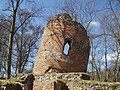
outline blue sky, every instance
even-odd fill
[[[56,8],[57,5],[64,2],[66,0],[35,0],[37,3],[39,8],[39,4],[40,6],[42,2],[42,4],[45,8],[44,19],[37,20],[37,23],[39,23],[43,25],[44,26],[45,26],[47,22],[46,18],[49,16],[53,16],[58,13],[60,13],[60,11],[57,11]],[[91,24],[91,27],[95,27],[94,28],[93,32],[95,33],[99,33],[100,29],[100,23],[98,21],[94,20],[93,20]],[[96,8],[99,10],[102,8],[106,1],[107,0],[95,0],[98,1],[97,4]],[[3,13],[2,10],[3,9],[6,7],[6,3],[4,3],[8,0],[1,0],[0,5],[0,12]],[[88,1],[86,0],[81,0],[84,1]]]
[[[46,22],[47,24],[46,18],[49,16],[53,16],[58,13],[59,13],[61,12],[57,10],[59,9],[56,10],[56,6],[59,4],[63,3],[65,0],[35,0],[37,3],[39,8],[39,5],[43,5],[43,7],[45,7],[44,19],[42,19],[42,22],[39,22],[45,26]],[[96,0],[97,2],[97,7],[96,5],[97,9],[101,9],[103,6],[105,2],[105,0]],[[6,0],[1,0],[0,7],[0,13],[2,10],[3,9],[5,8],[7,3],[6,4]],[[97,25],[99,24],[95,24],[95,23],[94,21],[94,25]],[[88,1],[86,0],[80,0],[83,1]],[[28,8],[29,8],[29,7],[28,6]],[[2,11],[2,13],[3,13],[3,12]]]
[[[56,6],[59,4],[63,3],[65,0],[36,0],[36,1],[38,5],[39,8],[39,5],[43,5],[44,8],[45,6],[44,18],[37,20],[36,19],[37,22],[35,23],[39,23],[43,25],[44,26],[45,26],[47,22],[46,18],[49,16],[53,16],[58,13],[60,13],[60,11],[56,11],[59,9],[56,10]],[[99,31],[100,27],[100,23],[95,20],[91,22],[90,26],[94,28],[93,33],[94,31],[93,35],[95,33],[99,33],[100,29]],[[98,10],[101,9],[105,2],[105,0],[97,0],[98,2],[97,1],[97,6],[96,6]],[[2,2],[0,4],[0,13],[2,10],[3,9],[6,7],[6,0],[2,0]],[[83,0],[85,1],[87,0]]]

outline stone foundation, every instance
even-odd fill
[[[81,73],[53,73],[51,74],[47,74],[43,76],[35,76],[34,86],[33,87],[34,89],[32,90],[120,90],[120,83],[116,82],[101,82],[88,80],[91,78],[87,75],[89,74]]]
[[[0,90],[33,90],[33,82],[35,79],[33,75],[34,74],[24,74],[20,73],[22,74],[17,74],[12,77],[10,78],[12,79],[6,80],[4,79],[0,79]]]
[[[52,74],[47,74],[43,76],[36,76],[35,74],[34,78],[35,76],[35,82],[32,74],[31,75],[27,75],[26,79],[24,80],[20,80],[20,78],[15,80],[16,79],[6,80],[0,80],[0,90],[120,90],[120,82],[104,82],[94,81],[88,80],[91,78],[87,75],[89,74],[81,73],[50,73]],[[32,86],[32,84],[34,80],[34,84]],[[21,77],[23,78],[22,75]]]

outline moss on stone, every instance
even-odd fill
[[[0,85],[3,86],[1,85],[13,84],[11,85],[20,84],[18,85],[23,86],[25,85],[21,83],[22,81],[23,80],[11,79],[9,80],[0,80]]]
[[[21,83],[21,81],[16,80],[18,81],[14,80],[0,80],[0,85],[3,86],[1,85],[13,84],[13,85],[18,84],[21,86],[23,86],[25,85]]]

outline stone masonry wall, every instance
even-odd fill
[[[51,74],[47,74],[43,76],[36,76],[35,75],[36,79],[34,83],[34,90],[120,90],[120,82],[101,82],[88,80],[91,78],[87,75],[89,74],[81,73],[53,73]]]
[[[81,24],[77,22],[72,20],[72,19],[69,15],[65,13],[61,13],[61,14],[56,15],[48,21],[48,22],[44,30],[44,32],[42,40],[38,53],[35,64],[33,69],[33,73],[35,78],[35,80],[33,84],[33,90],[120,90],[120,83],[104,82],[91,81],[88,79],[90,79],[89,75],[86,74],[89,56],[90,46],[89,38],[85,29]],[[67,54],[65,53],[64,52],[65,47],[66,43],[69,47],[69,49]],[[83,73],[78,73],[80,72],[85,72]]]
[[[46,26],[44,30],[44,32],[42,40],[38,53],[36,61],[33,69],[33,73],[39,75],[43,75],[52,68],[59,70],[61,72],[86,72],[87,68],[89,53],[90,47],[89,42],[89,38],[87,35],[87,33],[83,26],[75,21],[73,21],[71,17],[67,14],[66,13],[62,13],[55,16],[51,19],[49,21]],[[67,55],[63,52],[66,44],[69,44],[69,51]]]
[[[13,79],[9,80],[0,80],[0,90],[116,90],[120,90],[120,82],[104,82],[94,81],[88,80],[91,78],[87,75],[89,74],[83,73],[50,73],[52,74],[47,74],[42,76],[38,75],[37,77],[36,75],[34,76],[35,78],[37,80],[33,81],[35,80],[30,76],[33,76],[32,73],[29,77],[29,75],[27,75],[28,81],[27,79],[23,81],[21,82],[20,78],[16,80]],[[33,89],[30,87],[32,87],[32,83],[34,81],[34,83]],[[27,80],[27,84],[25,81]],[[22,75],[21,77],[23,77]],[[31,84],[29,84],[30,82]],[[24,82],[26,83],[23,83]]]
[[[29,73],[30,74],[26,74],[20,73],[21,74],[17,74],[12,77],[10,77],[12,78],[8,80],[2,79],[0,79],[0,90],[33,90],[33,82],[35,78],[34,78],[33,74]]]

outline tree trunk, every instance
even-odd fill
[[[108,66],[107,53],[107,39],[106,32],[104,32],[105,36],[104,34],[104,48],[105,52],[104,50],[105,60],[105,81],[108,81]]]
[[[1,48],[1,44],[0,46],[0,73],[2,70],[2,57]]]
[[[13,40],[13,35],[14,37],[13,33],[10,33],[9,38],[8,50],[8,54],[7,59],[8,57],[7,62],[7,73],[6,71],[7,75],[7,79],[9,79],[11,74],[11,64],[12,56],[12,52]]]
[[[21,73],[21,70],[23,58],[22,59],[23,55],[22,57],[23,50],[22,46],[23,42],[23,37],[24,31],[22,30],[21,40],[20,45],[19,55],[18,64],[19,62],[18,67],[18,73]]]
[[[11,74],[11,68],[12,54],[12,49],[14,36],[15,23],[16,19],[16,14],[17,10],[15,9],[13,12],[13,18],[11,27],[10,31],[9,40],[8,49],[7,62],[7,69],[6,76],[7,74],[7,79],[9,79]]]

